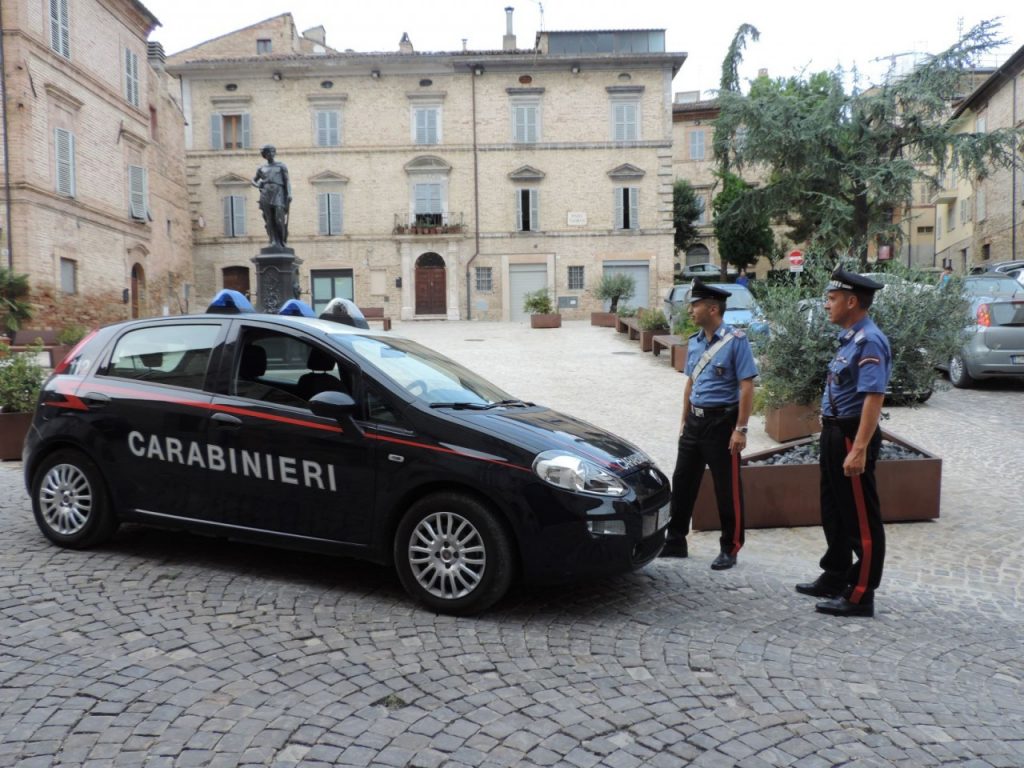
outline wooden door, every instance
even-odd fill
[[[438,254],[426,254],[417,259],[415,278],[415,291],[416,299],[415,314],[420,315],[446,315],[446,271],[443,260]]]

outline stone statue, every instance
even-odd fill
[[[284,250],[288,235],[288,220],[292,191],[287,166],[275,160],[276,148],[270,144],[261,149],[261,155],[267,162],[258,169],[252,183],[260,190],[259,204],[264,220],[271,247]]]

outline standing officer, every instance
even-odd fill
[[[748,340],[743,332],[722,323],[729,292],[695,280],[691,290],[689,314],[701,330],[690,336],[685,371],[688,376],[684,391],[677,462],[672,481],[673,491],[670,522],[663,556],[686,557],[688,553],[686,539],[705,466],[710,466],[721,524],[720,553],[710,567],[719,571],[733,567],[744,540],[743,498],[739,475],[739,459],[747,439],[747,424],[753,406],[753,380],[758,373]]]
[[[885,550],[885,542],[874,472],[881,441],[879,418],[892,366],[890,343],[867,314],[875,292],[884,286],[860,275],[836,269],[828,286],[825,306],[832,322],[846,329],[839,335],[840,347],[830,365],[822,401],[822,431],[820,439],[821,514],[827,549],[819,564],[824,572],[813,582],[795,585],[797,592],[830,599],[815,605],[818,612],[840,616],[874,616],[873,595],[881,580]]]

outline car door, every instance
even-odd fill
[[[132,326],[115,339],[109,355],[80,389],[80,397],[90,413],[94,456],[105,469],[119,507],[126,510],[169,516],[192,516],[205,487],[203,444],[211,395],[204,390],[212,360],[222,340],[226,323],[214,320],[180,322],[160,321],[152,325]]]
[[[211,491],[212,518],[220,525],[265,531],[307,539],[363,544],[369,543],[374,506],[373,446],[354,419],[337,420],[314,415],[306,397],[314,397],[310,381],[323,390],[345,391],[354,398],[360,398],[359,370],[338,351],[291,328],[238,319],[231,332],[231,341],[223,354],[221,378],[211,404],[208,442],[218,450],[219,483]],[[325,377],[336,377],[336,384],[330,387]]]

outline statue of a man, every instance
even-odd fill
[[[288,219],[290,204],[292,200],[292,191],[287,166],[275,160],[276,148],[270,144],[261,149],[261,155],[267,162],[258,169],[252,183],[260,190],[259,204],[264,220],[271,247],[284,248],[288,235]]]

